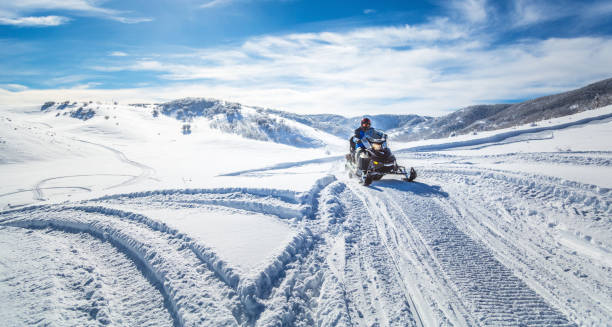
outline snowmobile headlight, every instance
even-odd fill
[[[380,143],[372,143],[372,146],[373,150],[377,151],[381,151],[382,149],[382,144]]]

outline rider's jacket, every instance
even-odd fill
[[[366,147],[363,142],[369,143],[367,140],[367,136],[374,139],[378,139],[383,138],[385,134],[381,131],[379,131],[371,127],[365,129],[361,127],[360,127],[356,129],[353,137],[353,141],[355,142],[356,149],[359,148],[364,148]]]

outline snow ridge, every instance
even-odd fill
[[[40,325],[131,325],[146,326],[152,321],[165,326],[178,325],[176,316],[172,316],[169,304],[162,288],[153,279],[137,258],[129,256],[128,249],[119,249],[121,245],[103,241],[99,238],[75,230],[43,229],[29,229],[1,226],[4,258],[10,258],[11,265],[4,265],[0,272],[2,283],[10,283],[10,290],[0,286],[1,299],[0,318],[5,326]],[[62,254],[60,259],[58,253]]]
[[[200,244],[196,244],[194,240],[185,234],[180,232],[164,223],[153,220],[143,215],[116,209],[99,206],[75,206],[57,210],[61,211],[66,209],[83,211],[90,213],[97,213],[132,221],[142,224],[155,231],[170,235],[173,238],[178,239],[185,243],[194,253],[199,258],[208,265],[208,267],[218,275],[222,281],[230,287],[235,289],[240,279],[238,274],[215,254],[212,250]]]
[[[610,190],[586,184],[546,176],[470,167],[447,167],[423,170],[423,177],[433,181],[443,181],[451,197],[446,210],[459,212],[453,220],[455,225],[464,233],[480,240],[491,249],[498,260],[518,274],[525,283],[579,325],[602,325],[612,313],[611,298],[601,294],[610,294],[610,286],[605,283],[610,277],[610,265],[609,254],[612,250],[609,243],[610,219]],[[490,195],[487,190],[494,188],[499,191]],[[466,190],[466,184],[471,191]]]
[[[270,304],[278,294],[274,289],[276,285],[291,282],[285,278],[287,267],[297,260],[308,257],[317,239],[308,228],[302,228],[285,247],[280,254],[258,273],[242,276],[211,249],[199,243],[189,236],[163,223],[141,214],[95,204],[130,201],[141,199],[149,203],[156,202],[155,197],[164,196],[163,201],[167,201],[169,197],[180,202],[198,205],[209,204],[269,213],[271,206],[254,206],[252,196],[264,197],[265,201],[281,201],[276,211],[282,219],[290,218],[314,217],[317,206],[318,193],[336,179],[327,175],[317,182],[309,191],[303,192],[263,189],[243,189],[239,188],[187,190],[164,190],[124,194],[117,194],[83,202],[79,205],[62,205],[16,210],[6,213],[1,225],[25,228],[47,228],[89,234],[102,240],[107,240],[145,267],[151,281],[160,289],[177,324],[181,326],[194,326],[206,322],[216,325],[239,325],[255,323]],[[197,201],[198,195],[213,195],[220,198],[210,201]],[[217,315],[208,318],[210,306],[217,306]],[[265,316],[269,318],[280,314],[267,310]],[[291,208],[284,211],[279,209],[283,203]],[[191,265],[173,264],[179,259]],[[230,197],[232,201],[221,201],[222,196]],[[185,287],[184,283],[195,284]],[[238,197],[245,197],[242,203]]]
[[[209,126],[227,133],[237,134],[247,138],[264,141],[270,141],[305,148],[314,148],[324,146],[325,142],[316,138],[289,124],[285,119],[267,112],[260,108],[245,107],[240,104],[211,99],[195,98],[186,98],[159,105],[160,111],[164,114],[189,123],[200,117],[207,119]]]
[[[539,127],[521,130],[500,133],[492,136],[461,141],[451,142],[441,144],[420,146],[403,149],[396,151],[396,153],[407,152],[414,152],[437,151],[454,148],[471,146],[503,142],[503,141],[520,135],[541,133],[546,131],[557,130],[575,126],[582,125],[596,121],[604,120],[612,118],[612,113],[605,114],[582,119],[562,124],[551,126]]]
[[[169,271],[163,265],[155,264],[153,259],[159,259],[155,250],[151,249],[151,245],[145,242],[141,242],[131,237],[120,230],[115,228],[110,224],[99,221],[88,221],[88,219],[79,219],[75,217],[66,218],[66,214],[61,218],[57,218],[39,215],[39,217],[34,219],[23,218],[5,223],[2,225],[25,228],[34,228],[38,229],[49,228],[65,231],[70,231],[87,233],[104,241],[109,241],[117,246],[121,250],[127,252],[129,256],[142,263],[146,270],[146,275],[152,280],[154,284],[161,287],[163,295],[169,305],[168,309],[176,319],[175,323],[181,326],[187,326],[191,325],[181,313],[179,309],[181,305],[175,300],[175,296],[181,293],[181,289],[173,284],[168,282],[167,275],[174,273]]]

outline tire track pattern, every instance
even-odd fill
[[[343,203],[343,210],[346,214],[345,220],[342,225],[345,242],[345,265],[344,274],[348,312],[354,325],[365,326],[421,326],[422,322],[403,280],[401,269],[395,261],[392,252],[394,248],[388,241],[387,236],[377,225],[381,217],[377,217],[376,210],[372,211],[371,205],[349,187],[341,195]]]
[[[437,200],[419,198],[413,195],[409,197],[399,192],[395,198],[400,200],[406,217],[410,217],[411,223],[419,232],[449,280],[455,287],[465,305],[474,315],[479,324],[490,326],[515,326],[519,325],[538,326],[574,326],[558,310],[554,309],[494,257],[486,247],[472,239],[458,229],[452,221],[452,214],[444,210]],[[430,214],[424,216],[425,211]]]
[[[82,202],[78,205],[56,205],[22,209],[4,213],[0,221],[2,225],[30,229],[48,228],[53,230],[88,234],[103,241],[109,241],[135,261],[143,266],[145,276],[158,286],[167,304],[166,308],[175,318],[175,324],[181,326],[213,325],[218,326],[244,326],[311,325],[315,320],[316,299],[322,286],[325,271],[318,268],[324,260],[324,243],[299,221],[309,221],[315,216],[320,191],[335,180],[331,175],[316,182],[310,191],[298,192],[264,189],[228,189],[172,190],[118,195]],[[107,204],[150,205],[161,205],[165,203],[177,208],[215,205],[264,213],[271,211],[282,219],[295,218],[294,225],[300,229],[295,237],[286,246],[279,256],[260,272],[253,275],[241,276],[210,249],[167,225],[140,214],[103,206]]]
[[[32,230],[10,227],[0,227],[2,258],[11,263],[0,270],[0,319],[4,326],[35,325],[124,325],[143,326],[162,325],[169,326],[173,324],[173,319],[165,306],[162,294],[146,278],[130,258],[107,242],[103,242],[87,234],[66,232],[49,229]]]
[[[610,218],[611,190],[538,175],[522,176],[513,172],[454,168],[427,170],[422,174],[431,181],[444,181],[449,184],[446,189],[453,194],[449,209],[461,212],[455,222],[461,230],[486,243],[505,264],[521,274],[522,278],[540,294],[568,315],[570,319],[581,325],[601,326],[610,321],[612,306],[611,286],[608,282],[612,276],[609,253],[610,247],[609,237],[612,225]],[[574,239],[573,243],[567,244],[563,239]],[[496,193],[486,193],[492,188],[496,189]],[[583,249],[574,247],[577,242]]]
[[[180,238],[157,231],[141,223],[134,223],[130,218],[117,213],[86,211],[69,208],[56,208],[58,209],[31,213],[26,216],[16,215],[12,220],[4,221],[4,225],[30,229],[47,228],[63,231],[70,231],[89,234],[101,240],[108,240],[145,268],[145,276],[160,288],[168,304],[167,308],[176,318],[176,324],[182,326],[195,326],[203,324],[235,326],[243,319],[240,312],[231,310],[240,307],[235,292],[229,288],[211,271],[205,265]]]

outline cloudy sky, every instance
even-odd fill
[[[381,113],[413,113],[437,116],[472,104],[513,102],[573,89],[612,76],[612,2],[608,0],[575,1],[479,0],[382,1],[256,0],[131,0],[113,1],[91,0],[0,0],[0,104],[38,104],[47,100],[84,99],[157,102],[189,96],[216,98],[302,113],[336,113],[350,115]]]

